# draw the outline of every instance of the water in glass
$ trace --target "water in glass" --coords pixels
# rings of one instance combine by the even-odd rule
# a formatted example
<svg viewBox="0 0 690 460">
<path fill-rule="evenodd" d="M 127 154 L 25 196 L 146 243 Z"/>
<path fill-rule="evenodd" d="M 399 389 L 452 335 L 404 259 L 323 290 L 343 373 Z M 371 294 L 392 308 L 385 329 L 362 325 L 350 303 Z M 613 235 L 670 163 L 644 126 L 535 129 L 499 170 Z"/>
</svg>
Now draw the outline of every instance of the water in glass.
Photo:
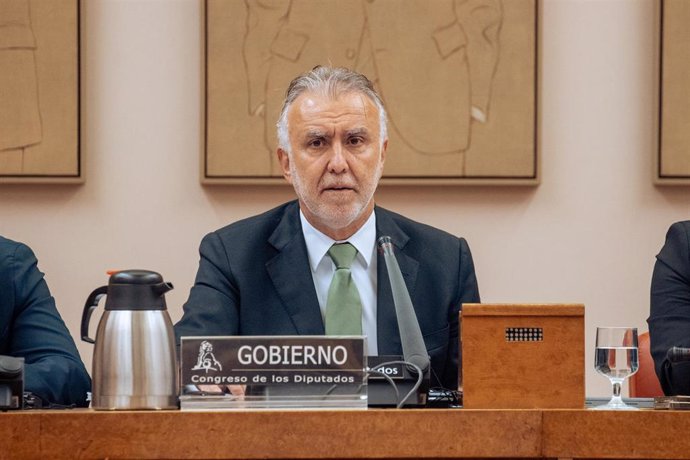
<svg viewBox="0 0 690 460">
<path fill-rule="evenodd" d="M 599 347 L 595 349 L 595 369 L 602 374 L 612 379 L 618 379 L 623 380 L 636 372 L 639 366 L 638 349 L 634 347 Z"/>
<path fill-rule="evenodd" d="M 630 327 L 597 327 L 595 351 L 595 369 L 604 376 L 608 377 L 612 385 L 612 398 L 607 404 L 595 407 L 595 409 L 636 409 L 622 402 L 621 390 L 624 380 L 637 371 L 639 366 L 637 329 Z"/>
</svg>

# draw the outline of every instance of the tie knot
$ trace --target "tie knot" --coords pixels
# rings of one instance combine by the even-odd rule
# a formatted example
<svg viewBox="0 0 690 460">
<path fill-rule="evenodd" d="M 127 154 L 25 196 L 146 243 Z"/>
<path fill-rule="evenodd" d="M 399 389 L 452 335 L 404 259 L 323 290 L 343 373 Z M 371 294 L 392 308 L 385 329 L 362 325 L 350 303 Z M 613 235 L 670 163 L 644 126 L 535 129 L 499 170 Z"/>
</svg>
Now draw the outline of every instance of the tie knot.
<svg viewBox="0 0 690 460">
<path fill-rule="evenodd" d="M 357 249 L 349 243 L 333 244 L 328 252 L 329 255 L 334 262 L 337 269 L 350 269 L 352 263 L 357 253 Z"/>
</svg>

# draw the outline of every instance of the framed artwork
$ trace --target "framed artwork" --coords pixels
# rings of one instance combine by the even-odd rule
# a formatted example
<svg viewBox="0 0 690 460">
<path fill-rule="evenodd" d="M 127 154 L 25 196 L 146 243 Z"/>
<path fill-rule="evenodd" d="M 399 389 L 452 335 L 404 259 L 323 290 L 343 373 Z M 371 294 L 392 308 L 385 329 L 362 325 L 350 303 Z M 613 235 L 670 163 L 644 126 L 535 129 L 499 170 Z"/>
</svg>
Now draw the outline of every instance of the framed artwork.
<svg viewBox="0 0 690 460">
<path fill-rule="evenodd" d="M 538 0 L 358 0 L 342 1 L 320 0 L 205 0 L 205 108 L 204 141 L 201 162 L 202 183 L 284 183 L 277 159 L 275 126 L 287 86 L 293 78 L 320 64 L 348 67 L 369 76 L 381 95 L 389 116 L 389 141 L 382 183 L 413 184 L 488 184 L 533 185 L 539 182 L 538 123 Z"/>
<path fill-rule="evenodd" d="M 681 184 L 690 185 L 690 27 L 690 3 L 686 0 L 661 0 L 661 29 L 660 74 L 659 147 L 656 157 L 656 182 L 660 184 Z"/>
<path fill-rule="evenodd" d="M 0 0 L 0 182 L 57 182 L 74 183 L 83 181 L 80 152 L 79 55 L 79 0 Z"/>
</svg>

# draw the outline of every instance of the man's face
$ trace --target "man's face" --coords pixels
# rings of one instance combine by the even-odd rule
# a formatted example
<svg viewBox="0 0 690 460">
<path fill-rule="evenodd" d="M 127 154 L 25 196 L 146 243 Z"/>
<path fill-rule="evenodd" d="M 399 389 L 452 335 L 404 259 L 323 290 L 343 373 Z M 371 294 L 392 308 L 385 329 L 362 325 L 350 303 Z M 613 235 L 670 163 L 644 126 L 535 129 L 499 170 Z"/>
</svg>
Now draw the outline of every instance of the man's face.
<svg viewBox="0 0 690 460">
<path fill-rule="evenodd" d="M 288 112 L 288 131 L 292 153 L 288 157 L 288 153 L 279 148 L 278 155 L 285 178 L 294 186 L 303 212 L 313 226 L 336 240 L 346 239 L 358 230 L 371 214 L 374 206 L 373 196 L 383 170 L 387 140 L 381 143 L 378 108 L 367 96 L 357 92 L 350 92 L 339 95 L 337 99 L 320 93 L 305 92 L 294 101 Z"/>
</svg>

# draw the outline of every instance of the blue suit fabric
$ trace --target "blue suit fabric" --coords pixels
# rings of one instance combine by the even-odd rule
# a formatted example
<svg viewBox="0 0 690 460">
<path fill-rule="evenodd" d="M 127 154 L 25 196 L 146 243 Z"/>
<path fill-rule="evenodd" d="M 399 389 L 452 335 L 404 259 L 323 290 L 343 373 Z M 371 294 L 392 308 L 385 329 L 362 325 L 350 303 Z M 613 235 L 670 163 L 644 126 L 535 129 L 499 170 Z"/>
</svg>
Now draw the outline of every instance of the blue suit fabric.
<svg viewBox="0 0 690 460">
<path fill-rule="evenodd" d="M 668 230 L 665 243 L 657 257 L 653 273 L 651 286 L 650 315 L 648 319 L 651 352 L 655 363 L 656 372 L 665 395 L 690 395 L 690 362 L 672 363 L 666 358 L 667 351 L 672 347 L 690 347 L 690 221 L 676 222 Z"/>
<path fill-rule="evenodd" d="M 91 382 L 71 335 L 60 316 L 43 275 L 38 268 L 36 256 L 28 246 L 0 237 L 0 354 L 25 358 L 25 390 L 33 393 L 49 404 L 87 406 L 87 394 L 91 387 Z"/>
</svg>

